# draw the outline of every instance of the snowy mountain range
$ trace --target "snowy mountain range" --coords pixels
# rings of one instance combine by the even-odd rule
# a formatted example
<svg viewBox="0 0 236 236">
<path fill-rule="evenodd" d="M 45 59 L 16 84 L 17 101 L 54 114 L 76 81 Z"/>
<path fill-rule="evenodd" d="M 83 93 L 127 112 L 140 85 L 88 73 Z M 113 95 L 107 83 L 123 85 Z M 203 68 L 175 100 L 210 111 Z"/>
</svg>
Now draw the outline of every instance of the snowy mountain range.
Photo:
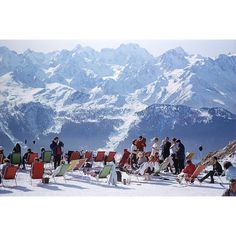
<svg viewBox="0 0 236 236">
<path fill-rule="evenodd" d="M 213 140 L 209 144 L 209 149 L 215 149 L 225 145 L 232 137 L 236 130 L 235 117 L 232 113 L 236 113 L 236 55 L 220 55 L 216 58 L 203 57 L 199 55 L 190 55 L 179 47 L 168 51 L 158 57 L 154 57 L 145 49 L 136 44 L 123 44 L 116 49 L 105 48 L 100 51 L 87 47 L 78 46 L 71 51 L 65 50 L 46 53 L 41 53 L 28 50 L 21 55 L 4 47 L 0 47 L 0 136 L 1 144 L 9 151 L 12 147 L 12 143 L 19 142 L 23 144 L 25 139 L 30 140 L 27 144 L 32 146 L 31 141 L 36 140 L 36 147 L 43 146 L 47 147 L 54 135 L 59 135 L 66 144 L 66 149 L 96 149 L 101 148 L 121 150 L 124 146 L 129 147 L 131 139 L 141 134 L 145 134 L 148 138 L 152 136 L 169 136 L 176 135 L 192 142 L 185 142 L 190 149 L 193 144 Z M 208 132 L 212 128 L 215 132 Z M 162 119 L 162 123 L 156 122 Z M 223 132 L 226 128 L 228 132 Z"/>
</svg>

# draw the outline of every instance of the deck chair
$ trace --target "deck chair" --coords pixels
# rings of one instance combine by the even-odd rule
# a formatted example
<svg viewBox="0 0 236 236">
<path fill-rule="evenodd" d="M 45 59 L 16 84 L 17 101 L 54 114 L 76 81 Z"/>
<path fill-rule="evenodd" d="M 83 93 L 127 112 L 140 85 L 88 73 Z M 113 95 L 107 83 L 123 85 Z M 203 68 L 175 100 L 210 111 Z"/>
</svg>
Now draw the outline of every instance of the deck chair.
<svg viewBox="0 0 236 236">
<path fill-rule="evenodd" d="M 38 157 L 38 153 L 31 153 L 29 154 L 28 155 L 26 160 L 26 164 L 31 166 L 35 159 L 36 158 Z"/>
<path fill-rule="evenodd" d="M 105 151 L 98 151 L 96 156 L 94 160 L 96 162 L 103 162 L 105 157 Z"/>
<path fill-rule="evenodd" d="M 193 156 L 194 158 L 195 153 L 190 152 L 186 157 L 186 160 L 192 160 Z"/>
<path fill-rule="evenodd" d="M 205 165 L 201 164 L 200 163 L 190 178 L 189 181 L 194 181 L 198 176 L 205 168 Z"/>
<path fill-rule="evenodd" d="M 105 162 L 112 162 L 115 158 L 116 152 L 114 151 L 110 151 L 108 155 L 105 159 Z"/>
<path fill-rule="evenodd" d="M 17 186 L 16 175 L 18 167 L 17 169 L 17 167 L 13 165 L 8 165 L 10 166 L 7 166 L 2 176 L 2 183 L 3 187 L 5 187 L 8 185 L 5 185 L 5 182 L 13 180 L 15 181 L 15 185 Z"/>
<path fill-rule="evenodd" d="M 80 159 L 76 164 L 74 168 L 74 170 L 76 170 L 80 171 L 81 169 L 84 165 L 86 161 L 86 159 L 84 158 L 82 159 Z"/>
<path fill-rule="evenodd" d="M 78 164 L 79 160 L 73 160 L 71 161 L 70 161 L 67 171 L 68 172 L 69 172 L 73 171 L 77 164 Z"/>
<path fill-rule="evenodd" d="M 53 178 L 55 183 L 56 183 L 56 179 L 54 178 L 59 177 L 63 177 L 66 183 L 65 175 L 70 164 L 63 164 L 61 165 L 53 172 L 52 177 Z"/>
<path fill-rule="evenodd" d="M 72 153 L 70 157 L 70 161 L 74 160 L 78 160 L 80 157 L 80 152 L 76 151 L 72 152 Z"/>
<path fill-rule="evenodd" d="M 86 151 L 84 154 L 84 158 L 88 161 L 92 159 L 93 155 L 94 154 L 90 151 Z"/>
<path fill-rule="evenodd" d="M 43 162 L 34 162 L 32 165 L 32 167 L 30 175 L 31 181 L 31 186 L 32 184 L 32 180 L 37 180 L 37 179 L 42 181 L 42 180 L 44 173 L 44 166 Z"/>
<path fill-rule="evenodd" d="M 10 156 L 10 160 L 11 164 L 16 165 L 20 165 L 21 163 L 21 157 L 20 153 L 12 153 L 11 158 Z"/>
<path fill-rule="evenodd" d="M 112 169 L 112 166 L 111 165 L 107 165 L 105 166 L 104 166 L 96 177 L 97 183 L 99 180 L 100 179 L 104 179 L 108 177 Z"/>
<path fill-rule="evenodd" d="M 48 168 L 51 172 L 52 170 L 52 152 L 50 151 L 44 151 L 42 154 L 42 161 L 44 164 L 48 164 L 49 166 L 49 168 Z"/>
</svg>

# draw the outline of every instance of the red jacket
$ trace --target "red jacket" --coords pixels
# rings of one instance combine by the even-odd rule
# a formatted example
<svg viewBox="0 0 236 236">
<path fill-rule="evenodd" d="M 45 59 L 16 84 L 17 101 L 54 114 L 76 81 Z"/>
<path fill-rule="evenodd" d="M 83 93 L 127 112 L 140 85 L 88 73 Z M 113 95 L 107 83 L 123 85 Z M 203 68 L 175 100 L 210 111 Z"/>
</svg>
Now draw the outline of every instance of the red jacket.
<svg viewBox="0 0 236 236">
<path fill-rule="evenodd" d="M 189 164 L 184 168 L 182 172 L 188 175 L 189 176 L 191 176 L 194 172 L 196 168 L 194 164 L 192 163 Z"/>
<path fill-rule="evenodd" d="M 140 139 L 136 139 L 135 144 L 137 148 L 138 151 L 144 151 L 144 147 L 146 147 L 146 139 L 144 138 Z"/>
</svg>

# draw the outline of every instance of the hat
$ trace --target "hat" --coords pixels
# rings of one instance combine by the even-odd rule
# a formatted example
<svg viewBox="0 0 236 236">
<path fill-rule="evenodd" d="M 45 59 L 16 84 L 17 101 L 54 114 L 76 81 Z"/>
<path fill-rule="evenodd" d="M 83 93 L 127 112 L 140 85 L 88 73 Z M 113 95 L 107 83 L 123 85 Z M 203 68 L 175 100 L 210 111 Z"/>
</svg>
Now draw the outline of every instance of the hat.
<svg viewBox="0 0 236 236">
<path fill-rule="evenodd" d="M 3 146 L 0 146 L 0 151 L 3 151 L 4 150 Z"/>
<path fill-rule="evenodd" d="M 158 141 L 158 138 L 157 137 L 153 137 L 151 141 Z"/>
</svg>

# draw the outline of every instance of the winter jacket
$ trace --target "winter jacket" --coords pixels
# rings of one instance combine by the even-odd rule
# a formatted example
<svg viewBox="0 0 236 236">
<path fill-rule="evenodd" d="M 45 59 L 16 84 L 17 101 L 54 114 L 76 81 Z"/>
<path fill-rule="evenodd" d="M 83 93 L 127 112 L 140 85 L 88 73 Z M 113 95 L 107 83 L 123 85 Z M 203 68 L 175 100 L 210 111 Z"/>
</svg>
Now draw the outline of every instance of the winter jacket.
<svg viewBox="0 0 236 236">
<path fill-rule="evenodd" d="M 170 154 L 176 154 L 178 147 L 177 143 L 173 143 L 170 148 Z"/>
<path fill-rule="evenodd" d="M 136 146 L 138 151 L 144 151 L 144 149 L 146 146 L 146 139 L 144 138 L 140 139 L 137 139 L 135 142 Z"/>
<path fill-rule="evenodd" d="M 185 148 L 183 144 L 181 143 L 178 144 L 178 150 L 177 148 L 176 154 L 177 158 L 183 160 L 185 159 Z"/>
<path fill-rule="evenodd" d="M 59 142 L 58 144 L 53 141 L 50 146 L 51 150 L 52 150 L 53 156 L 62 155 L 62 147 L 64 147 L 64 143 L 60 141 Z"/>
<path fill-rule="evenodd" d="M 216 171 L 218 175 L 220 175 L 224 172 L 223 171 L 222 167 L 218 161 L 214 164 L 213 165 L 213 170 L 215 173 Z"/>
<path fill-rule="evenodd" d="M 195 165 L 192 163 L 188 164 L 182 171 L 184 173 L 188 175 L 188 176 L 192 176 L 192 175 L 196 169 Z"/>
<path fill-rule="evenodd" d="M 227 181 L 228 179 L 229 181 L 234 179 L 235 181 L 236 179 L 236 167 L 234 166 L 230 166 L 225 172 L 226 177 Z"/>
<path fill-rule="evenodd" d="M 164 159 L 170 155 L 170 150 L 171 144 L 168 140 L 165 144 L 164 142 L 163 149 L 163 153 L 162 154 Z"/>
</svg>

